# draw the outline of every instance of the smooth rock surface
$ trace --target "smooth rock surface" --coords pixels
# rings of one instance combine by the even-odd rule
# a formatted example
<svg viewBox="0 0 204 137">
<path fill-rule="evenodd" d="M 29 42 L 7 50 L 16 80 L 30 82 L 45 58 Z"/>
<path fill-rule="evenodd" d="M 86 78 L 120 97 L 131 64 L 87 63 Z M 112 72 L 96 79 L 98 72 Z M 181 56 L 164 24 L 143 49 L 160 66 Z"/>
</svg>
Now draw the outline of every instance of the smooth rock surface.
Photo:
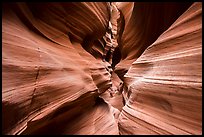
<svg viewBox="0 0 204 137">
<path fill-rule="evenodd" d="M 202 38 L 202 7 L 201 3 L 195 3 L 184 13 L 150 46 L 143 53 L 132 65 L 124 77 L 127 88 L 128 86 L 128 91 L 124 95 L 128 99 L 119 117 L 119 128 L 120 134 L 195 134 L 202 134 Z"/>
<path fill-rule="evenodd" d="M 76 5 L 76 3 L 62 4 L 37 4 L 32 5 L 23 3 L 19 3 L 16 5 L 4 5 L 2 21 L 2 42 L 3 46 L 2 51 L 3 56 L 2 63 L 2 92 L 3 134 L 20 134 L 28 125 L 32 126 L 32 131 L 26 131 L 27 134 L 35 134 L 35 130 L 48 124 L 56 117 L 57 118 L 65 114 L 59 114 L 50 119 L 51 118 L 44 118 L 54 114 L 59 110 L 74 110 L 65 115 L 69 115 L 81 113 L 82 110 L 92 106 L 95 104 L 95 98 L 98 96 L 111 86 L 111 76 L 100 59 L 99 61 L 81 47 L 83 35 L 89 35 L 89 33 L 96 36 L 94 31 L 105 32 L 105 27 L 108 16 L 105 16 L 104 8 L 106 8 L 105 3 L 81 3 Z M 63 6 L 67 6 L 68 13 L 75 11 L 77 15 L 80 15 L 81 20 L 74 20 L 77 19 L 76 15 L 71 14 L 72 19 L 67 18 L 69 25 L 66 25 L 71 28 L 72 21 L 79 22 L 78 26 L 83 28 L 72 32 L 81 34 L 76 34 L 76 41 L 71 41 L 67 35 L 66 28 L 61 26 L 60 22 L 51 21 L 47 18 L 54 18 L 54 14 L 58 19 L 62 15 L 55 12 L 62 12 Z M 101 111 L 101 115 L 94 115 L 95 119 L 100 117 L 113 116 L 108 111 L 101 108 L 97 111 Z M 114 120 L 109 119 L 108 121 L 102 121 L 105 129 L 114 124 Z M 113 134 L 118 133 L 117 128 L 113 128 L 110 132 L 103 129 L 103 134 Z M 91 96 L 87 104 L 83 100 L 79 100 L 81 96 Z M 36 122 L 39 121 L 36 127 L 29 123 Z M 97 130 L 90 133 L 97 134 L 101 134 Z M 92 17 L 95 21 L 92 23 L 88 17 Z M 90 27 L 97 27 L 95 28 L 85 28 L 82 25 Z M 99 127 L 93 123 L 94 129 Z M 36 28 L 31 29 L 30 25 Z M 70 105 L 76 101 L 75 105 Z M 93 116 L 87 117 L 86 118 L 93 118 Z M 71 133 L 75 134 L 75 132 L 69 131 Z M 36 16 L 35 14 L 40 15 L 42 16 Z M 60 36 L 58 37 L 52 38 L 55 36 Z M 86 106 L 79 106 L 83 104 Z M 53 8 L 58 8 L 54 10 Z"/>
</svg>

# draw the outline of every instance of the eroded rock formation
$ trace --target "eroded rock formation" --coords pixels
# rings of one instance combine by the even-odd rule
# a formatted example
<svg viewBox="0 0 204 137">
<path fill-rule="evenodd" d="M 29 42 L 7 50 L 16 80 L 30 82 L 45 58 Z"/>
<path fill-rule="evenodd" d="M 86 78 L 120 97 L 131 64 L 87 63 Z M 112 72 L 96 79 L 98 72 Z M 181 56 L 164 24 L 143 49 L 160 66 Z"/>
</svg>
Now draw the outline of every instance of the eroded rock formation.
<svg viewBox="0 0 204 137">
<path fill-rule="evenodd" d="M 200 3 L 195 3 L 186 11 L 150 46 L 143 53 L 131 66 L 131 67 L 125 75 L 124 82 L 128 89 L 124 95 L 127 98 L 125 107 L 123 109 L 119 119 L 120 131 L 125 134 L 193 134 L 201 134 L 202 128 L 202 62 L 202 42 L 201 38 L 202 34 L 201 14 L 202 12 Z M 128 127 L 126 127 L 126 123 L 128 123 Z"/>
<path fill-rule="evenodd" d="M 119 30 L 118 47 L 114 52 L 112 65 L 102 61 L 104 46 L 103 37 L 106 33 L 110 16 L 107 2 L 71 2 L 69 3 L 3 3 L 2 24 L 2 117 L 3 134 L 117 134 L 202 134 L 202 39 L 202 6 L 201 2 L 191 3 L 146 3 L 120 2 L 116 3 L 121 15 L 118 21 Z M 115 91 L 112 97 L 107 90 L 111 89 Z M 117 91 L 121 90 L 122 94 Z"/>
</svg>

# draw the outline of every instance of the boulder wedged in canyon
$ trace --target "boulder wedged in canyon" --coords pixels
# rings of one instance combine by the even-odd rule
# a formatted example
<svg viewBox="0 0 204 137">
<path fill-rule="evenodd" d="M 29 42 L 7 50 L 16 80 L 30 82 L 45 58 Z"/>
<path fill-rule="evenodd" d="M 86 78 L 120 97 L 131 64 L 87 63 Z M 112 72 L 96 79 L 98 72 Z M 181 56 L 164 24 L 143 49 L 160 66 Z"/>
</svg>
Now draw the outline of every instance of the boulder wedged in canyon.
<svg viewBox="0 0 204 137">
<path fill-rule="evenodd" d="M 201 3 L 169 3 L 119 2 L 115 3 L 120 11 L 118 47 L 114 52 L 112 68 L 110 63 L 101 61 L 104 48 L 104 43 L 102 38 L 106 33 L 110 17 L 107 2 L 70 2 L 68 3 L 3 3 L 2 18 L 2 116 L 2 134 L 86 134 L 90 135 L 97 134 L 111 135 L 126 134 L 201 134 L 202 124 L 202 81 L 201 36 L 202 22 L 201 18 L 202 8 Z"/>
</svg>

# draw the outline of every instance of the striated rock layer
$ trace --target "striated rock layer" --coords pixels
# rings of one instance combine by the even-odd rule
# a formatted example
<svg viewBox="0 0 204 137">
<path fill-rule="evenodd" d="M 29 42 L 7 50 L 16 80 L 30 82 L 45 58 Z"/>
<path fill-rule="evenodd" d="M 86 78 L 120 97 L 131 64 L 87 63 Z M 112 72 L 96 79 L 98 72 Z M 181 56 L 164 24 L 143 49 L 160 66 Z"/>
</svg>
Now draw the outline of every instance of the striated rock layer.
<svg viewBox="0 0 204 137">
<path fill-rule="evenodd" d="M 36 4 L 32 5 L 23 3 L 8 5 L 5 4 L 3 9 L 2 26 L 3 26 L 2 33 L 3 40 L 2 41 L 3 46 L 2 73 L 3 83 L 2 92 L 3 134 L 19 134 L 26 129 L 25 134 L 37 134 L 44 127 L 48 128 L 47 132 L 43 131 L 44 134 L 49 134 L 52 128 L 48 127 L 54 123 L 65 126 L 64 132 L 59 132 L 62 134 L 66 133 L 73 134 L 118 134 L 117 126 L 112 115 L 109 111 L 108 105 L 99 106 L 95 105 L 97 96 L 102 93 L 111 86 L 111 76 L 105 68 L 103 63 L 95 58 L 83 49 L 81 44 L 83 39 L 86 35 L 93 35 L 97 39 L 103 36 L 102 32 L 105 32 L 105 25 L 107 25 L 108 17 L 105 12 L 106 7 L 106 3 L 68 3 L 67 5 L 63 3 L 41 4 Z M 84 119 L 87 123 L 90 127 L 91 132 L 81 132 L 85 130 L 81 127 L 76 129 L 68 128 L 69 121 L 63 122 L 83 113 L 88 113 Z M 63 16 L 67 19 L 66 26 L 62 26 L 63 20 L 58 20 L 54 18 L 60 18 L 65 14 L 70 17 Z M 81 26 L 76 31 L 71 29 L 76 29 L 73 25 Z M 84 112 L 89 108 L 92 113 Z M 109 117 L 105 122 L 102 118 Z M 103 125 L 103 129 L 99 128 L 101 124 Z M 67 27 L 71 31 L 66 31 Z M 70 38 L 67 34 L 71 33 Z M 92 117 L 92 121 L 88 120 Z M 91 17 L 94 21 L 90 20 Z"/>
<path fill-rule="evenodd" d="M 143 53 L 132 65 L 124 77 L 124 81 L 127 87 L 127 92 L 123 92 L 126 100 L 126 104 L 119 117 L 119 128 L 120 134 L 202 134 L 202 59 L 202 43 L 201 39 L 202 33 L 202 18 L 201 20 L 202 7 L 201 3 L 195 3 L 184 13 L 150 46 Z"/>
<path fill-rule="evenodd" d="M 113 55 L 113 64 L 101 61 L 105 43 L 101 40 L 107 30 L 109 18 L 108 2 L 80 2 L 58 3 L 3 3 L 2 14 L 2 127 L 3 134 L 84 134 L 92 135 L 97 134 L 111 135 L 126 134 L 202 134 L 202 59 L 202 42 L 201 38 L 202 34 L 202 3 L 170 3 L 116 2 L 117 7 L 120 11 L 121 17 L 118 22 L 119 37 L 118 42 L 119 47 L 115 51 Z M 114 92 L 112 96 L 108 93 L 111 88 Z M 110 71 L 112 64 L 114 72 Z M 121 88 L 122 94 L 118 92 Z"/>
<path fill-rule="evenodd" d="M 151 2 L 134 2 L 136 3 L 130 2 L 126 2 L 124 5 L 122 1 L 121 3 L 118 3 L 119 7 L 124 16 L 125 23 L 124 24 L 124 28 L 123 32 L 121 36 L 120 46 L 121 56 L 121 61 L 118 63 L 115 71 L 120 77 L 122 80 L 123 75 L 127 72 L 132 63 L 143 53 L 145 49 L 149 46 L 174 22 L 191 4 L 192 3 L 187 3 L 165 2 L 155 2 L 157 3 Z"/>
</svg>

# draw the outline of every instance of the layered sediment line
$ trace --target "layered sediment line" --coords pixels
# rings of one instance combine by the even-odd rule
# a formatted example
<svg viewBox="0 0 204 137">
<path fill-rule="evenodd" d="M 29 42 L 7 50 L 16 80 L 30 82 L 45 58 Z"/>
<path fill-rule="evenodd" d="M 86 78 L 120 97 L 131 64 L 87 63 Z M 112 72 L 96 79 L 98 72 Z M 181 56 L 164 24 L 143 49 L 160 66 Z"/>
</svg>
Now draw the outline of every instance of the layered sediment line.
<svg viewBox="0 0 204 137">
<path fill-rule="evenodd" d="M 20 134 L 28 135 L 33 134 L 68 134 L 87 135 L 101 134 L 105 135 L 148 134 L 202 134 L 202 44 L 202 6 L 202 2 L 186 3 L 115 2 L 121 17 L 117 20 L 118 46 L 113 53 L 112 64 L 103 61 L 104 44 L 103 37 L 107 30 L 110 18 L 108 2 L 83 2 L 23 3 L 19 3 L 3 3 L 2 14 L 2 127 L 2 133 L 11 135 Z"/>
<path fill-rule="evenodd" d="M 202 55 L 202 14 L 201 3 L 194 3 L 191 7 L 184 12 L 154 43 L 146 49 L 142 55 L 133 63 L 128 71 L 125 75 L 124 81 L 129 91 L 123 93 L 126 99 L 126 103 L 119 118 L 119 128 L 120 134 L 195 134 L 202 134 Z"/>
</svg>

